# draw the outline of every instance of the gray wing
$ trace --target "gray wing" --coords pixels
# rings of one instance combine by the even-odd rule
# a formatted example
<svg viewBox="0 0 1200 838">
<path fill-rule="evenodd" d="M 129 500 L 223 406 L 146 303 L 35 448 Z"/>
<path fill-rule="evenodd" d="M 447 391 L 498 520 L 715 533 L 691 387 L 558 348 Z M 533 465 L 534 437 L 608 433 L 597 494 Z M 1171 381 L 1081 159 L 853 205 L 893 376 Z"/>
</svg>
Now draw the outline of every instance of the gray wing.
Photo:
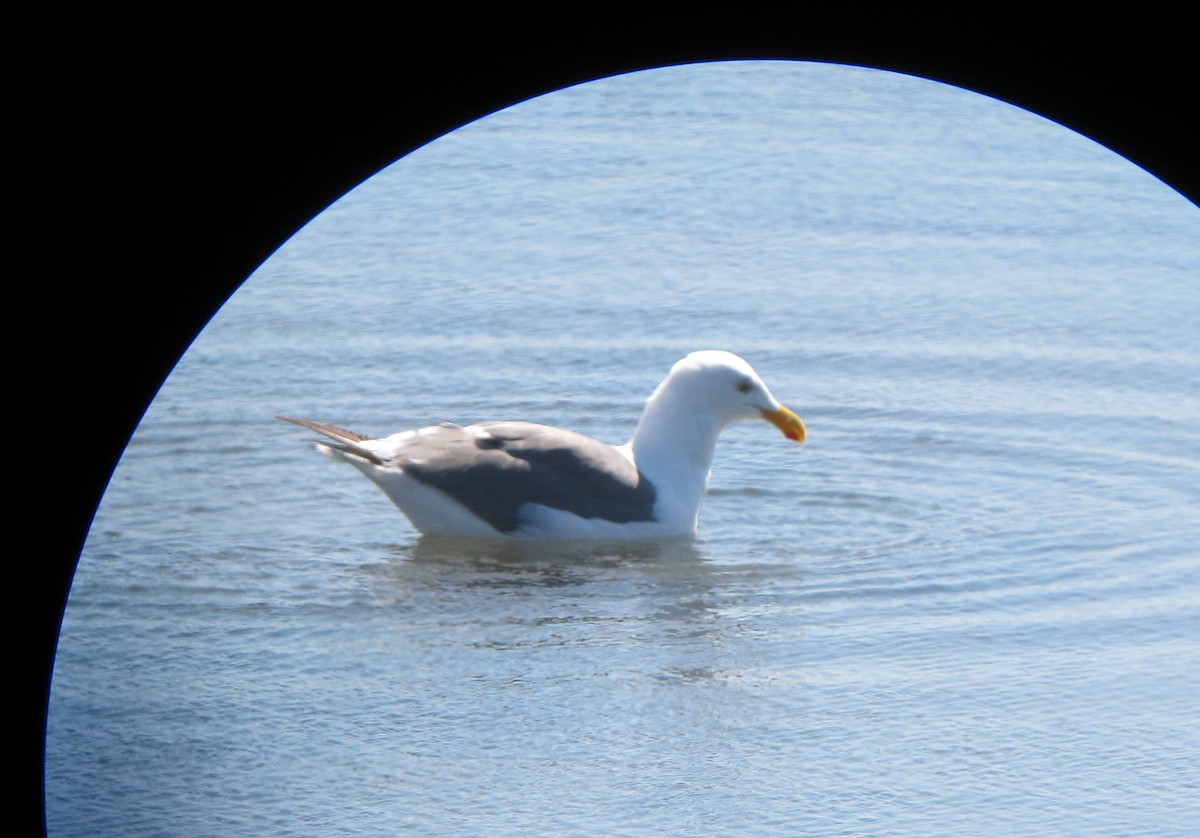
<svg viewBox="0 0 1200 838">
<path fill-rule="evenodd" d="M 523 422 L 490 422 L 467 429 L 456 426 L 440 426 L 423 430 L 402 444 L 390 461 L 410 476 L 450 496 L 502 533 L 520 528 L 522 506 L 532 503 L 566 511 L 584 518 L 597 518 L 620 523 L 652 520 L 656 489 L 629 461 L 610 446 L 585 436 L 549 426 Z"/>
</svg>

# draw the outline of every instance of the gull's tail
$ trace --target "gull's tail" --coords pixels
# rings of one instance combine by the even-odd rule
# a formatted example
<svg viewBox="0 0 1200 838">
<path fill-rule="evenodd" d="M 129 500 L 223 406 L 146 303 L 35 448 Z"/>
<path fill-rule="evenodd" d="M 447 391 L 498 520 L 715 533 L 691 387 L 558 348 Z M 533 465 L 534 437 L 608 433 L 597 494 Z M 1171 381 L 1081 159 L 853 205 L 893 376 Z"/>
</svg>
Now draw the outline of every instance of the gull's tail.
<svg viewBox="0 0 1200 838">
<path fill-rule="evenodd" d="M 352 431 L 330 424 L 276 414 L 274 418 L 300 426 L 333 440 L 335 444 L 331 444 L 322 440 L 318 442 L 321 448 L 330 453 L 349 455 L 365 460 L 375 465 L 384 465 L 379 456 L 361 443 L 370 441 L 369 438 Z"/>
</svg>

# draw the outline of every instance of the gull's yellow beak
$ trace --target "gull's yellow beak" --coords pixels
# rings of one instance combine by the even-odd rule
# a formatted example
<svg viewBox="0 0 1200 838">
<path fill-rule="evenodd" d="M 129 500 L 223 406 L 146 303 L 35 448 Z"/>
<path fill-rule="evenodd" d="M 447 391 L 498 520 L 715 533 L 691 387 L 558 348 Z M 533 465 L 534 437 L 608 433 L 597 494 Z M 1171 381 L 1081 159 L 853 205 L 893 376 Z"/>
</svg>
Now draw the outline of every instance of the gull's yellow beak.
<svg viewBox="0 0 1200 838">
<path fill-rule="evenodd" d="M 777 409 L 760 408 L 764 419 L 775 425 L 787 438 L 800 443 L 804 443 L 807 433 L 803 421 L 791 410 L 780 405 Z"/>
</svg>

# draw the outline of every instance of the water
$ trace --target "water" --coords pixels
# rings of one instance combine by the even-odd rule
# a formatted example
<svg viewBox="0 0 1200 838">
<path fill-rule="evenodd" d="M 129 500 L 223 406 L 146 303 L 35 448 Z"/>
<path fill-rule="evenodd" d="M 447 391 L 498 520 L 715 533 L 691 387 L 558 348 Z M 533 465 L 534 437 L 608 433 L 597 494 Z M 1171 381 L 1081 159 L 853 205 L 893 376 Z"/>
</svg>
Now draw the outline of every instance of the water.
<svg viewBox="0 0 1200 838">
<path fill-rule="evenodd" d="M 732 63 L 650 71 L 560 92 L 483 119 L 412 154 L 349 195 L 283 246 L 214 319 L 164 386 L 121 461 L 85 546 L 66 612 L 53 684 L 47 747 L 47 813 L 52 835 L 442 834 L 1193 835 L 1200 823 L 1200 430 L 1200 211 L 1130 163 L 1052 123 L 972 93 L 880 72 L 798 63 Z M 764 423 L 733 426 L 721 440 L 699 539 L 642 545 L 504 546 L 421 539 L 370 483 L 308 450 L 304 433 L 269 419 L 279 411 L 381 433 L 441 420 L 529 418 L 624 442 L 646 396 L 676 358 L 701 347 L 738 351 L 809 424 L 810 443 L 797 448 Z"/>
</svg>

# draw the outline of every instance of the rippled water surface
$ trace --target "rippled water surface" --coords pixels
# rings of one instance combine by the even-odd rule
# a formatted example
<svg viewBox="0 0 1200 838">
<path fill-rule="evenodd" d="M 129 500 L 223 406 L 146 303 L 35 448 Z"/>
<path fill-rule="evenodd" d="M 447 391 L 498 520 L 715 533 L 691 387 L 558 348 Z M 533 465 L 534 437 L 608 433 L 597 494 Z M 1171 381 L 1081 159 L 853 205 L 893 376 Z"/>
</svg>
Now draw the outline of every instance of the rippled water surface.
<svg viewBox="0 0 1200 838">
<path fill-rule="evenodd" d="M 1200 317 L 1200 210 L 1128 162 L 1052 123 L 969 92 L 879 72 L 797 63 L 735 63 L 650 71 L 560 92 L 488 117 L 413 153 L 346 197 L 279 250 L 210 324 L 163 388 L 117 469 L 79 563 L 56 662 L 47 745 L 47 808 L 52 835 L 622 834 L 1193 835 L 1200 820 Z M 726 348 L 749 358 L 779 398 L 807 420 L 811 441 L 798 448 L 763 423 L 734 426 L 721 439 L 699 539 L 637 545 L 505 545 L 419 538 L 383 495 L 354 472 L 315 455 L 301 430 L 270 420 L 279 411 L 379 434 L 441 420 L 531 418 L 623 443 L 647 395 L 677 357 L 699 348 Z"/>
</svg>

